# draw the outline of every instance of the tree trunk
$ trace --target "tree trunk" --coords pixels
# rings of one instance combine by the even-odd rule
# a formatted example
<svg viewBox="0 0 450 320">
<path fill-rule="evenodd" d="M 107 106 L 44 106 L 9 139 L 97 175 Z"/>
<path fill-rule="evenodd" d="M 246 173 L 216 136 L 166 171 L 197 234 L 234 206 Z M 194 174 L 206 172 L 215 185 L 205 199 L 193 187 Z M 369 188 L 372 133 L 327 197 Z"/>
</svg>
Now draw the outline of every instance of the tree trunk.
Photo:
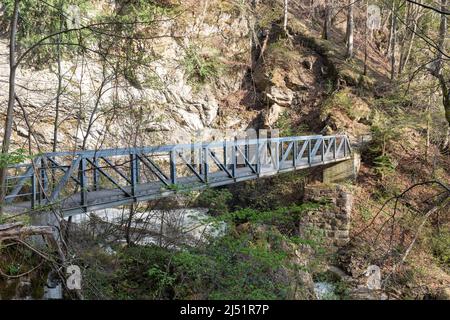
<svg viewBox="0 0 450 320">
<path fill-rule="evenodd" d="M 17 26 L 18 20 L 19 4 L 19 0 L 15 0 L 13 12 L 10 25 L 10 43 L 9 62 L 10 68 L 9 83 L 8 104 L 5 122 L 5 126 L 2 145 L 2 154 L 4 155 L 8 154 L 10 145 L 14 112 L 15 98 L 15 81 L 17 65 L 15 59 Z M 3 205 L 6 195 L 6 183 L 7 167 L 2 167 L 0 170 L 0 217 L 3 211 Z"/>
<path fill-rule="evenodd" d="M 15 223 L 0 224 L 0 243 L 6 240 L 22 239 L 25 237 L 36 235 L 49 236 L 53 237 L 53 230 L 51 226 L 24 226 L 23 222 L 13 222 Z"/>
<path fill-rule="evenodd" d="M 354 7 L 353 1 L 355 0 L 349 0 L 348 6 L 347 19 L 346 41 L 347 49 L 346 55 L 349 59 L 353 58 L 353 48 L 354 22 L 353 6 Z"/>
<path fill-rule="evenodd" d="M 444 140 L 442 144 L 442 150 L 449 150 L 450 146 L 450 82 L 445 79 L 444 75 L 438 73 L 438 77 L 442 92 L 443 98 L 443 104 L 445 113 L 445 117 L 448 125 L 446 133 L 444 137 Z"/>
<path fill-rule="evenodd" d="M 450 127 L 450 94 L 449 81 L 446 80 L 442 74 L 439 78 L 440 85 L 442 90 L 443 98 L 443 103 L 445 112 L 445 116 L 448 124 Z"/>
<path fill-rule="evenodd" d="M 395 4 L 395 0 L 392 0 L 392 4 L 390 12 L 390 20 L 391 18 L 390 25 L 389 36 L 387 52 L 386 51 L 387 56 L 390 56 L 392 51 L 392 42 L 394 31 L 393 33 L 394 27 L 394 18 Z"/>
<path fill-rule="evenodd" d="M 410 36 L 408 40 L 408 46 L 404 52 L 403 48 L 407 41 L 406 42 L 407 37 L 405 35 L 405 40 L 402 46 L 402 50 L 400 59 L 399 64 L 399 72 L 398 70 L 399 75 L 402 74 L 409 61 L 411 54 L 413 45 L 417 30 L 418 21 L 421 15 L 421 9 L 417 7 L 417 10 L 414 10 L 414 6 L 410 3 L 408 3 L 408 16 L 406 20 L 408 24 L 413 29 L 409 32 Z M 423 0 L 419 0 L 418 3 L 421 4 Z"/>
<path fill-rule="evenodd" d="M 399 61 L 398 72 L 399 76 L 402 72 L 403 68 L 403 62 L 405 58 L 406 52 L 406 45 L 408 44 L 408 40 L 409 34 L 412 32 L 408 31 L 408 26 L 411 25 L 411 19 L 412 21 L 411 14 L 411 5 L 408 1 L 407 5 L 407 9 L 405 12 L 405 17 L 404 22 L 405 20 L 406 24 L 404 27 L 402 38 L 400 42 L 400 50 L 399 48 L 400 56 Z"/>
<path fill-rule="evenodd" d="M 431 120 L 431 112 L 430 108 L 432 107 L 432 102 L 433 92 L 431 91 L 428 98 L 428 104 L 426 108 L 426 140 L 425 159 L 426 163 L 430 162 L 429 161 L 430 138 Z"/>
<path fill-rule="evenodd" d="M 164 230 L 164 212 L 165 214 L 164 209 L 161 214 L 160 221 L 160 234 L 159 243 L 159 247 L 162 247 L 163 245 L 163 240 L 164 234 L 163 236 Z"/>
<path fill-rule="evenodd" d="M 329 40 L 331 39 L 331 35 L 332 15 L 332 10 L 331 5 L 332 7 L 331 1 L 333 0 L 326 0 L 325 7 L 325 15 L 323 31 L 323 38 L 327 40 Z"/>
<path fill-rule="evenodd" d="M 288 0 L 284 0 L 284 14 L 283 29 L 286 35 L 288 33 L 287 29 L 288 15 Z"/>
<path fill-rule="evenodd" d="M 83 136 L 82 147 L 81 145 L 82 150 L 86 150 L 87 144 L 91 130 L 95 122 L 98 118 L 98 111 L 102 97 L 105 92 L 105 88 L 107 84 L 109 81 L 109 76 L 106 75 L 106 67 L 104 63 L 102 66 L 102 76 L 103 78 L 98 90 L 98 94 L 95 101 L 94 106 L 90 114 L 88 124 L 86 130 L 86 131 Z"/>
<path fill-rule="evenodd" d="M 397 34 L 397 15 L 396 17 L 397 12 L 396 8 L 394 5 L 394 10 L 392 13 L 392 34 L 391 55 L 391 80 L 395 80 L 396 74 L 396 54 Z"/>
<path fill-rule="evenodd" d="M 57 93 L 55 101 L 55 113 L 53 139 L 53 152 L 57 151 L 58 136 L 59 118 L 60 101 L 60 97 L 62 93 L 62 81 L 61 58 L 61 39 L 62 35 L 60 33 L 57 37 L 57 69 L 58 75 L 57 73 L 58 80 Z M 64 20 L 62 11 L 63 7 L 62 1 L 60 1 L 59 6 L 60 13 L 59 14 L 59 32 L 61 32 L 63 27 Z"/>
<path fill-rule="evenodd" d="M 404 70 L 408 63 L 410 58 L 412 49 L 414 42 L 415 36 L 417 29 L 417 24 L 414 24 L 413 27 L 413 32 L 411 33 L 411 37 L 409 41 L 409 45 L 406 53 L 404 59 L 400 61 L 399 72 L 400 75 Z"/>
<path fill-rule="evenodd" d="M 364 39 L 364 66 L 363 75 L 366 76 L 367 74 L 367 69 L 368 51 L 368 34 L 369 30 L 368 25 L 368 1 L 366 0 L 365 3 L 366 18 L 365 20 Z"/>
<path fill-rule="evenodd" d="M 125 235 L 126 242 L 128 246 L 131 246 L 132 244 L 132 230 L 131 230 L 133 218 L 134 216 L 134 206 L 135 205 L 131 204 L 129 210 L 129 215 L 126 222 Z"/>
<path fill-rule="evenodd" d="M 447 32 L 448 23 L 446 14 L 441 14 L 441 18 L 439 36 L 439 51 L 437 55 L 437 64 L 436 69 L 433 73 L 438 79 L 441 87 L 443 98 L 443 104 L 445 112 L 445 116 L 448 124 L 447 133 L 444 141 L 443 148 L 445 150 L 449 148 L 450 120 L 450 80 L 445 77 L 443 70 L 444 56 Z M 447 0 L 441 0 L 441 10 L 445 12 L 447 11 Z"/>
<path fill-rule="evenodd" d="M 442 73 L 443 64 L 444 62 L 443 58 L 443 54 L 445 51 L 445 39 L 446 41 L 448 23 L 446 14 L 441 14 L 441 17 L 439 33 L 439 39 L 438 44 L 439 50 L 437 56 L 437 61 L 436 74 L 438 75 Z M 445 12 L 446 10 L 447 12 L 447 0 L 441 0 L 441 10 Z"/>
</svg>

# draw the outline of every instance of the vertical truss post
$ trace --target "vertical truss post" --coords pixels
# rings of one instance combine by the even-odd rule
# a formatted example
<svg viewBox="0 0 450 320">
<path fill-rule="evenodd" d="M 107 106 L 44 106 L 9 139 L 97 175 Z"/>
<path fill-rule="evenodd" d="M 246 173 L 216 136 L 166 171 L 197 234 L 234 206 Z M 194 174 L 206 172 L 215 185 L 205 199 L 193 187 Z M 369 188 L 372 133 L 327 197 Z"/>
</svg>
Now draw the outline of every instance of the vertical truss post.
<svg viewBox="0 0 450 320">
<path fill-rule="evenodd" d="M 333 140 L 333 160 L 336 160 L 336 155 L 337 147 L 336 142 L 337 144 L 337 137 L 334 137 Z"/>
<path fill-rule="evenodd" d="M 140 176 L 140 164 L 139 159 L 135 154 L 135 159 L 134 163 L 136 172 L 136 182 L 138 185 L 141 181 Z"/>
<path fill-rule="evenodd" d="M 271 152 L 270 149 L 271 145 L 270 147 L 269 139 L 266 137 L 264 140 L 264 147 L 262 149 L 264 150 L 262 155 L 261 155 L 263 162 L 264 165 L 268 165 L 269 163 L 269 152 Z M 271 156 L 271 153 L 270 154 Z"/>
<path fill-rule="evenodd" d="M 232 174 L 233 178 L 237 178 L 236 177 L 237 170 L 236 172 L 237 166 L 237 155 L 236 150 L 237 146 L 236 144 L 236 140 L 234 140 L 232 144 L 232 155 L 231 153 L 232 161 L 232 168 L 231 166 Z"/>
<path fill-rule="evenodd" d="M 311 166 L 312 162 L 311 153 L 312 149 L 311 151 L 311 141 L 313 140 L 309 139 L 308 139 L 306 143 L 308 143 L 308 165 Z"/>
<path fill-rule="evenodd" d="M 280 168 L 280 152 L 279 154 L 280 145 L 279 141 L 276 142 L 275 155 L 275 169 L 278 171 Z"/>
<path fill-rule="evenodd" d="M 46 164 L 44 159 L 42 159 L 41 162 L 41 171 L 42 187 L 44 191 L 47 191 L 48 187 L 48 178 L 46 170 Z"/>
<path fill-rule="evenodd" d="M 137 158 L 136 154 L 130 154 L 130 176 L 131 194 L 134 198 L 136 195 L 136 187 L 137 183 L 138 175 L 136 164 L 137 162 Z"/>
<path fill-rule="evenodd" d="M 43 157 L 40 162 L 40 167 L 38 170 L 40 182 L 39 189 L 39 198 L 38 200 L 40 205 L 43 199 L 44 201 L 46 190 L 47 192 L 47 186 L 48 186 L 46 174 L 45 169 L 45 162 Z"/>
<path fill-rule="evenodd" d="M 203 166 L 204 170 L 203 175 L 204 173 L 204 178 L 205 182 L 208 182 L 208 175 L 209 169 L 208 160 L 208 156 L 209 148 L 207 147 L 203 147 L 202 151 L 203 155 Z"/>
<path fill-rule="evenodd" d="M 176 153 L 175 149 L 174 149 L 170 151 L 170 174 L 171 184 L 176 184 L 177 179 L 176 178 Z"/>
<path fill-rule="evenodd" d="M 280 145 L 279 149 L 279 154 L 278 152 L 279 157 L 278 160 L 279 158 L 279 162 L 278 169 L 280 169 L 281 168 L 283 164 L 282 162 L 284 151 L 283 145 L 284 143 L 282 142 L 278 144 Z"/>
<path fill-rule="evenodd" d="M 31 209 L 35 209 L 36 199 L 37 194 L 36 185 L 36 176 L 34 170 L 32 171 L 31 180 Z"/>
<path fill-rule="evenodd" d="M 203 155 L 202 151 L 203 151 L 202 147 L 198 147 L 198 159 L 199 173 L 202 174 L 203 170 L 203 161 L 202 157 Z"/>
<path fill-rule="evenodd" d="M 51 175 L 51 185 L 54 186 L 56 182 L 56 178 L 54 165 L 52 162 L 49 167 L 50 167 Z M 49 158 L 52 160 L 56 160 L 54 156 L 53 158 Z"/>
<path fill-rule="evenodd" d="M 99 189 L 99 173 L 97 169 L 98 165 L 98 159 L 99 158 L 95 157 L 93 159 L 94 166 L 93 169 L 93 189 L 94 191 L 98 191 Z"/>
<path fill-rule="evenodd" d="M 190 164 L 191 164 L 193 168 L 196 168 L 196 162 L 195 158 L 196 156 L 196 152 L 194 146 L 194 142 L 191 142 L 191 146 L 189 155 L 189 159 L 188 159 Z"/>
<path fill-rule="evenodd" d="M 347 155 L 347 144 L 346 137 L 343 137 L 344 151 L 344 157 L 348 156 Z"/>
<path fill-rule="evenodd" d="M 298 144 L 298 141 L 294 141 L 292 142 L 293 144 L 293 166 L 295 170 L 297 163 Z"/>
<path fill-rule="evenodd" d="M 321 138 L 322 142 L 321 141 L 322 145 L 321 158 L 321 160 L 323 163 L 325 159 L 325 138 L 323 137 Z"/>
<path fill-rule="evenodd" d="M 228 141 L 224 140 L 223 145 L 223 164 L 226 169 L 227 167 L 227 142 Z"/>
<path fill-rule="evenodd" d="M 81 158 L 79 166 L 79 178 L 81 191 L 80 196 L 81 200 L 80 203 L 84 211 L 86 212 L 87 202 L 87 189 L 86 168 L 86 159 L 84 158 L 80 155 Z"/>
<path fill-rule="evenodd" d="M 258 136 L 257 140 L 255 157 L 256 163 L 256 167 L 257 175 L 259 176 L 261 172 L 261 162 L 260 145 L 260 140 Z"/>
<path fill-rule="evenodd" d="M 247 135 L 245 138 L 245 147 L 244 151 L 245 157 L 249 163 L 249 166 L 252 166 L 252 163 L 250 163 L 250 147 L 249 138 Z M 244 165 L 246 166 L 246 161 L 244 161 Z"/>
</svg>

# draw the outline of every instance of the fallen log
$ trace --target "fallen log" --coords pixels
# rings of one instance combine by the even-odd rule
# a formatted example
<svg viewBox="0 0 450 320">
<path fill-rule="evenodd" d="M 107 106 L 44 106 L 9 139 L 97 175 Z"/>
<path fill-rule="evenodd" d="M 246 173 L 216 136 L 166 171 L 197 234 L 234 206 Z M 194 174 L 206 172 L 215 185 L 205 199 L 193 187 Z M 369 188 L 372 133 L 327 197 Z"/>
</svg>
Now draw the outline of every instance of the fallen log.
<svg viewBox="0 0 450 320">
<path fill-rule="evenodd" d="M 21 240 L 30 236 L 37 235 L 41 235 L 46 237 L 53 236 L 53 232 L 52 227 L 48 226 L 26 226 L 21 222 L 14 222 L 16 223 L 11 223 L 0 225 L 0 243 L 6 240 Z"/>
<path fill-rule="evenodd" d="M 55 260 L 52 256 L 44 254 L 39 250 L 23 240 L 31 236 L 42 236 L 46 241 L 48 247 L 54 250 L 59 258 L 59 264 L 65 266 L 67 264 L 65 256 L 58 242 L 55 238 L 52 226 L 25 226 L 23 222 L 14 222 L 0 225 L 0 246 L 4 241 L 21 243 L 39 255 L 50 263 L 54 264 Z M 75 289 L 75 293 L 79 299 L 83 299 L 81 292 Z M 58 271 L 62 281 L 65 282 L 64 274 Z"/>
</svg>

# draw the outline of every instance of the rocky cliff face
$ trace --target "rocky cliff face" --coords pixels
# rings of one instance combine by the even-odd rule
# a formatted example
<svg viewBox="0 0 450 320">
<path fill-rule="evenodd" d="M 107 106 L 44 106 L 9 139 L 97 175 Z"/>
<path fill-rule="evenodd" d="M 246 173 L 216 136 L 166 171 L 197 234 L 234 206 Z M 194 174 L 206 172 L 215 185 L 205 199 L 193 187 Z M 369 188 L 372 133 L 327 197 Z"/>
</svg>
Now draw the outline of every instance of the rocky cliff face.
<svg viewBox="0 0 450 320">
<path fill-rule="evenodd" d="M 293 16 L 291 22 L 293 36 L 287 37 L 276 22 L 282 17 L 282 2 L 260 1 L 256 11 L 250 3 L 218 0 L 180 1 L 156 1 L 166 4 L 177 3 L 178 14 L 161 14 L 150 26 L 135 26 L 139 40 L 128 43 L 119 38 L 97 38 L 86 50 L 73 54 L 63 54 L 61 64 L 61 88 L 58 100 L 58 65 L 54 63 L 24 63 L 19 66 L 17 78 L 17 94 L 21 103 L 16 105 L 13 138 L 13 145 L 17 148 L 27 146 L 30 139 L 33 152 L 52 150 L 56 111 L 59 105 L 57 150 L 68 150 L 136 146 L 222 139 L 227 130 L 244 130 L 248 128 L 280 128 L 283 135 L 327 133 L 343 130 L 353 131 L 353 122 L 361 126 L 357 121 L 347 120 L 352 124 L 343 128 L 335 123 L 336 112 L 322 112 L 324 102 L 341 77 L 348 82 L 334 60 L 334 51 L 326 50 L 325 44 L 315 42 L 299 18 Z M 5 117 L 8 85 L 8 40 L 0 38 L 0 116 Z M 87 16 L 116 11 L 120 1 L 110 2 L 98 0 Z M 97 53 L 115 42 L 122 41 L 107 58 Z M 118 72 L 116 56 L 126 56 Z"/>
<path fill-rule="evenodd" d="M 181 16 L 154 23 L 150 35 L 160 35 L 141 42 L 142 48 L 132 48 L 145 51 L 144 55 L 149 62 L 143 67 L 133 68 L 133 78 L 117 77 L 108 63 L 96 54 L 90 53 L 63 58 L 61 65 L 62 83 L 59 120 L 58 149 L 71 150 L 81 148 L 85 139 L 85 148 L 92 148 L 189 142 L 194 136 L 203 140 L 211 140 L 218 134 L 213 129 L 245 129 L 258 113 L 248 109 L 243 103 L 245 74 L 251 59 L 251 19 L 243 11 L 227 9 L 218 1 L 196 1 L 195 7 L 190 4 Z M 23 65 L 18 69 L 17 94 L 23 107 L 16 106 L 13 139 L 15 147 L 25 146 L 30 134 L 34 151 L 39 144 L 41 151 L 49 151 L 52 145 L 58 83 L 57 64 L 35 68 Z M 1 116 L 5 116 L 8 85 L 8 43 L 6 39 L 0 39 L 0 96 Z M 205 74 L 198 75 L 200 68 L 205 68 Z M 142 33 L 150 32 L 143 29 Z"/>
</svg>

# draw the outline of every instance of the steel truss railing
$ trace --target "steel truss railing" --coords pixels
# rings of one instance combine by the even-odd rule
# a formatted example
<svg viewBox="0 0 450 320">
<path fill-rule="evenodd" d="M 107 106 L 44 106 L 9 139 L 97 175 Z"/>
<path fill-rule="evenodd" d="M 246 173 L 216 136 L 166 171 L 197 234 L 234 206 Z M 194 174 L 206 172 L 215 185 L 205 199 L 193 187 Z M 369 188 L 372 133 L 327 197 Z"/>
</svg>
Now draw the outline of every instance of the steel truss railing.
<svg viewBox="0 0 450 320">
<path fill-rule="evenodd" d="M 209 186 L 213 187 L 299 169 L 350 159 L 351 148 L 347 135 L 334 135 L 332 136 L 304 136 L 261 139 L 249 139 L 203 143 L 183 144 L 136 148 L 129 148 L 47 153 L 36 156 L 29 163 L 12 166 L 8 168 L 6 203 L 12 206 L 17 203 L 34 211 L 44 210 L 48 205 L 57 206 L 68 215 L 135 202 L 159 198 L 172 194 L 180 189 L 200 189 Z"/>
</svg>

